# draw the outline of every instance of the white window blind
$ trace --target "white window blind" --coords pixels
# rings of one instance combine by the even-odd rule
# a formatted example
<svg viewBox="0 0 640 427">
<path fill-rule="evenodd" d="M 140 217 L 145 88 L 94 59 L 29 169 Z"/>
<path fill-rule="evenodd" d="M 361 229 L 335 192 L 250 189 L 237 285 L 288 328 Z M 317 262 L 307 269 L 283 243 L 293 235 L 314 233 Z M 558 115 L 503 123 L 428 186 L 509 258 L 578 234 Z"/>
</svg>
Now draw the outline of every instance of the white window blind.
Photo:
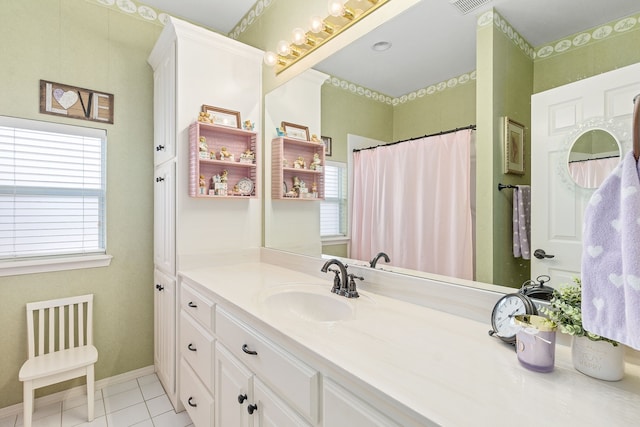
<svg viewBox="0 0 640 427">
<path fill-rule="evenodd" d="M 106 187 L 105 175 L 106 131 L 102 130 L 5 117 L 0 117 L 0 260 L 15 260 L 36 257 L 71 255 L 105 254 L 105 205 Z"/>
<path fill-rule="evenodd" d="M 346 196 L 347 190 L 346 167 L 345 163 L 337 163 L 333 162 L 325 165 L 324 169 L 325 175 L 325 200 L 321 202 L 320 211 L 320 232 L 322 237 L 345 236 L 346 232 L 347 203 Z"/>
</svg>

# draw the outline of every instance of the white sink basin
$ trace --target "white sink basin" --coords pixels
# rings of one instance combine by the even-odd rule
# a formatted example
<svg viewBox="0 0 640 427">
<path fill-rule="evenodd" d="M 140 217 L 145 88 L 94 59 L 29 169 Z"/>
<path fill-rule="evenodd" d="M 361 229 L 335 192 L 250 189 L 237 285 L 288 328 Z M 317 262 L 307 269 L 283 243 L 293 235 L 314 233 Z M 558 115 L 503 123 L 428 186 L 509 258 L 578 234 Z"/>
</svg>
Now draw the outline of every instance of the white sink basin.
<svg viewBox="0 0 640 427">
<path fill-rule="evenodd" d="M 287 285 L 275 287 L 263 295 L 262 302 L 264 307 L 270 314 L 290 316 L 305 320 L 319 322 L 331 322 L 355 319 L 355 304 L 357 299 L 351 300 L 330 292 L 330 287 L 315 285 Z"/>
</svg>

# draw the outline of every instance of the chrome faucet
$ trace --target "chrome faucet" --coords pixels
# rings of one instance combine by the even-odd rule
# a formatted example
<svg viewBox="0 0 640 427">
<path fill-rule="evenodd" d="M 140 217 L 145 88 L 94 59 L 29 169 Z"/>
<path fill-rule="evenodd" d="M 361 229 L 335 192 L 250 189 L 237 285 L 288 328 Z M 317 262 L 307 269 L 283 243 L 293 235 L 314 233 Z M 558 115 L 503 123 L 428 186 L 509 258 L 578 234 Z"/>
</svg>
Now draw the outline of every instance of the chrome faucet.
<svg viewBox="0 0 640 427">
<path fill-rule="evenodd" d="M 385 262 L 388 263 L 390 262 L 390 258 L 389 257 L 386 253 L 382 252 L 379 252 L 370 262 L 370 266 L 371 268 L 375 268 L 378 261 L 381 257 L 384 258 Z"/>
<path fill-rule="evenodd" d="M 322 272 L 330 271 L 335 273 L 334 284 L 331 290 L 332 293 L 341 294 L 342 290 L 347 287 L 348 279 L 347 266 L 343 264 L 343 263 L 336 259 L 331 259 L 325 263 L 321 269 Z M 339 271 L 334 269 L 329 269 L 330 265 L 335 265 L 339 267 Z"/>
</svg>

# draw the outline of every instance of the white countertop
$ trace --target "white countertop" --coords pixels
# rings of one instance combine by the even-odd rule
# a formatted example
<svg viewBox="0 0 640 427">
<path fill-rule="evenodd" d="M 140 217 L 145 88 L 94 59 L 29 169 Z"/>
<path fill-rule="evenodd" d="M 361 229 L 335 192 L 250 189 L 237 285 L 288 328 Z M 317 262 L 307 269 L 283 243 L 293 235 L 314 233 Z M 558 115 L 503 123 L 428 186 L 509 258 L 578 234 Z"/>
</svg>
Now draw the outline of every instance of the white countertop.
<svg viewBox="0 0 640 427">
<path fill-rule="evenodd" d="M 527 370 L 519 364 L 513 348 L 488 335 L 490 324 L 475 321 L 364 291 L 359 299 L 348 299 L 331 294 L 332 275 L 327 275 L 327 280 L 267 263 L 251 262 L 241 264 L 196 269 L 180 273 L 215 293 L 220 301 L 229 303 L 267 326 L 275 329 L 328 363 L 337 366 L 428 420 L 444 426 L 500 425 L 587 426 L 625 426 L 640 425 L 640 367 L 627 363 L 625 379 L 618 382 L 607 382 L 594 379 L 580 373 L 572 367 L 570 348 L 557 344 L 555 368 L 552 373 L 538 373 Z M 355 305 L 356 319 L 336 322 L 313 322 L 269 312 L 263 302 L 265 296 L 279 286 L 296 283 L 317 285 L 331 295 Z M 318 270 L 323 263 L 318 259 Z"/>
</svg>

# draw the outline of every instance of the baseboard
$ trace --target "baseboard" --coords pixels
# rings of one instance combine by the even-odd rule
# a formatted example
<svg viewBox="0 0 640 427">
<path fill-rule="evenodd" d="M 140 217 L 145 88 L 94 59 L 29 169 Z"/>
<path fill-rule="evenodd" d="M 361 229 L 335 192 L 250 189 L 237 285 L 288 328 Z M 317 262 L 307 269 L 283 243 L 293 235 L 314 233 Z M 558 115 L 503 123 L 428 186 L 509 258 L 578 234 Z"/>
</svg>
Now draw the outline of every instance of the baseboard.
<svg viewBox="0 0 640 427">
<path fill-rule="evenodd" d="M 95 381 L 95 387 L 96 391 L 111 385 L 122 383 L 135 379 L 142 376 L 153 374 L 155 371 L 155 367 L 152 365 L 146 367 L 131 371 L 126 372 L 118 375 Z M 40 407 L 45 406 L 63 401 L 67 399 L 82 396 L 86 394 L 86 386 L 78 386 L 66 390 L 54 393 L 41 397 L 35 399 L 34 407 Z M 0 419 L 9 416 L 19 414 L 23 412 L 23 403 L 17 404 L 0 409 Z"/>
</svg>

